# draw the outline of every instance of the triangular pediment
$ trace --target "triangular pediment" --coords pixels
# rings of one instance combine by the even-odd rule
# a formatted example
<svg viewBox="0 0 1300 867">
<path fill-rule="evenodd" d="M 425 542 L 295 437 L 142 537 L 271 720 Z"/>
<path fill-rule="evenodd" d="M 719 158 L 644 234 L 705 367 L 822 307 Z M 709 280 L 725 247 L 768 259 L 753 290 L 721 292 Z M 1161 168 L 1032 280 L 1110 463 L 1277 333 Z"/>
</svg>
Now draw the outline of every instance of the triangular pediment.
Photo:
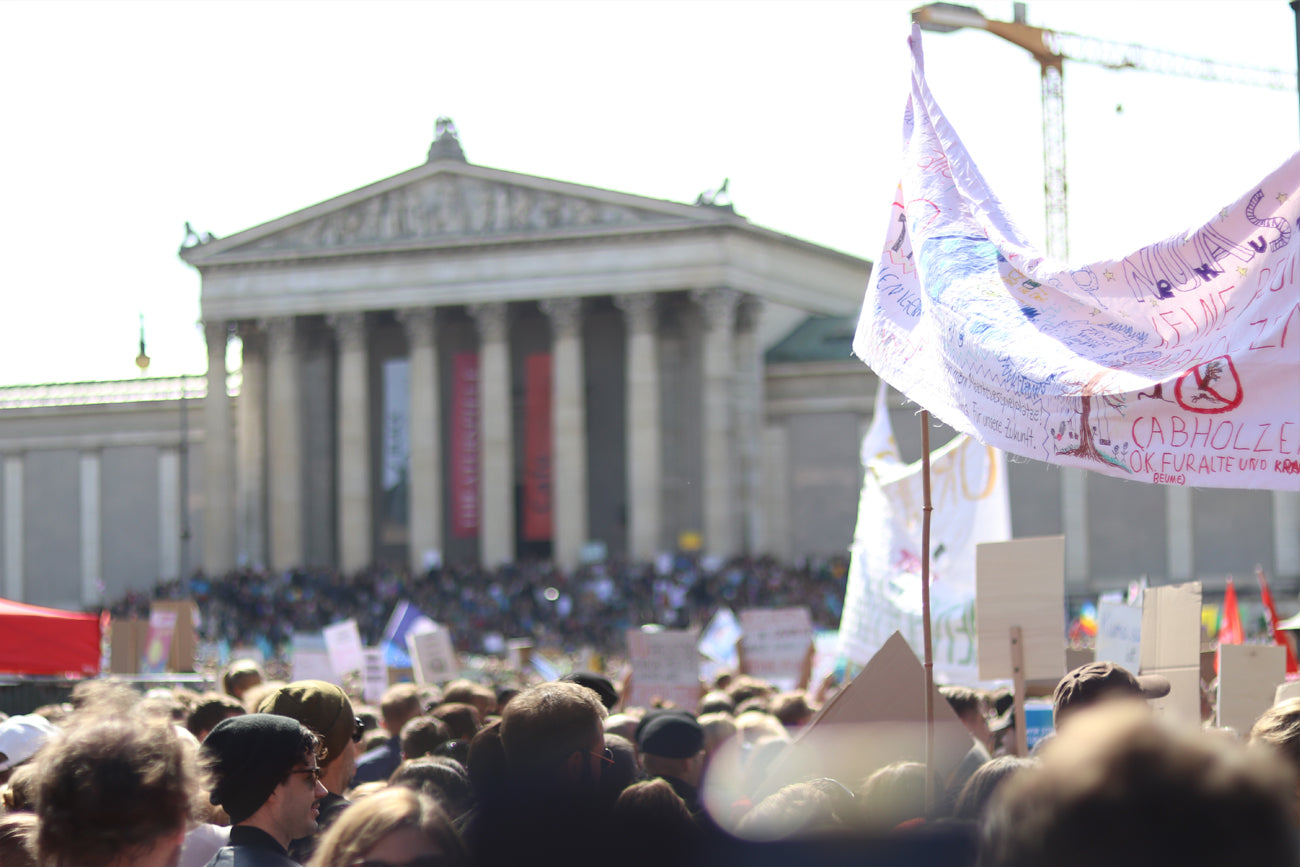
<svg viewBox="0 0 1300 867">
<path fill-rule="evenodd" d="M 239 233 L 183 250 L 183 258 L 195 265 L 300 255 L 409 249 L 423 247 L 617 232 L 646 227 L 744 221 L 726 210 L 668 202 L 476 166 L 445 162 L 427 165 Z"/>
</svg>

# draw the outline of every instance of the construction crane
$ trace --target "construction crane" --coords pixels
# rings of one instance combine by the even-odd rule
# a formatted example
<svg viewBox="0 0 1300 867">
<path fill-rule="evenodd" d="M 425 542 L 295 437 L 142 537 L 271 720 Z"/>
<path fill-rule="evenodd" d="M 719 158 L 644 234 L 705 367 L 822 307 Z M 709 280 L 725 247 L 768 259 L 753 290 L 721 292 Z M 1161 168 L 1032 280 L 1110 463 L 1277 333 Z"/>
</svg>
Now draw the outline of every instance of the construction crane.
<svg viewBox="0 0 1300 867">
<path fill-rule="evenodd" d="M 943 33 L 968 28 L 985 30 L 1028 51 L 1040 65 L 1043 126 L 1044 178 L 1047 253 L 1058 260 L 1068 259 L 1068 219 L 1063 74 L 1065 60 L 1093 64 L 1116 70 L 1129 69 L 1293 92 L 1297 87 L 1297 73 L 1221 63 L 1138 45 L 1117 43 L 1027 24 L 1025 3 L 1014 3 L 1014 21 L 990 20 L 974 7 L 938 2 L 912 10 L 912 19 L 924 30 Z"/>
</svg>

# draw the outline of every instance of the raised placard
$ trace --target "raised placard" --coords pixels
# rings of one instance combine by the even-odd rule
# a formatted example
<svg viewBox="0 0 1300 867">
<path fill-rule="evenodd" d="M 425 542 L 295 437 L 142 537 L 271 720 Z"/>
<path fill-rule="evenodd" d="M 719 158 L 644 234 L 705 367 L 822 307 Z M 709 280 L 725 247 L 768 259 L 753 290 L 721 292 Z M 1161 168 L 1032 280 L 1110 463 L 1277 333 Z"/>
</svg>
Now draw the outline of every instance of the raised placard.
<svg viewBox="0 0 1300 867">
<path fill-rule="evenodd" d="M 1010 679 L 1014 677 L 1009 636 L 1011 627 L 1018 627 L 1022 630 L 1026 680 L 1056 680 L 1065 674 L 1064 634 L 1064 536 L 1050 536 L 980 544 L 976 549 L 976 616 L 978 639 L 979 676 L 983 680 Z"/>
<path fill-rule="evenodd" d="M 693 712 L 698 704 L 700 693 L 700 654 L 697 647 L 699 637 L 697 630 L 679 630 L 644 627 L 627 631 L 629 660 L 632 667 L 631 690 L 624 702 L 625 706 L 649 708 L 658 703 L 667 703 Z"/>
<path fill-rule="evenodd" d="M 740 623 L 743 634 L 741 641 L 743 664 L 747 673 L 767 681 L 783 689 L 791 689 L 798 681 L 813 641 L 813 630 L 809 610 L 803 606 L 772 609 L 750 609 L 740 612 Z"/>
<path fill-rule="evenodd" d="M 1233 729 L 1244 739 L 1259 716 L 1273 705 L 1278 685 L 1286 679 L 1286 651 L 1281 645 L 1220 645 L 1220 656 L 1217 725 Z"/>
</svg>

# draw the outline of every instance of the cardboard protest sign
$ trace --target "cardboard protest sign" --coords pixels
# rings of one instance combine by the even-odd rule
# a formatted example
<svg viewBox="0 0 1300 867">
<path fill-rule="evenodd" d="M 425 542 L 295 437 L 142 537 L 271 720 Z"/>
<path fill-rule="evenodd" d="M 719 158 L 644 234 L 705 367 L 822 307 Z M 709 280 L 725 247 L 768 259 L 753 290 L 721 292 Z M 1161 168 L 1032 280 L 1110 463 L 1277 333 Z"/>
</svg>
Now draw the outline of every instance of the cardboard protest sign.
<svg viewBox="0 0 1300 867">
<path fill-rule="evenodd" d="M 1065 632 L 1064 597 L 1064 536 L 1050 536 L 980 544 L 976 549 L 976 621 L 978 633 L 979 676 L 982 680 L 1011 679 L 1013 675 L 1010 647 L 1010 628 L 1016 625 L 1022 629 L 1026 680 L 1059 679 L 1066 673 L 1063 640 Z"/>
<path fill-rule="evenodd" d="M 629 630 L 626 634 L 629 659 L 632 669 L 631 689 L 624 701 L 624 706 L 650 708 L 656 701 L 669 702 L 674 706 L 694 711 L 700 697 L 700 656 L 697 645 L 699 636 L 696 630 L 676 630 L 651 627 Z"/>
<path fill-rule="evenodd" d="M 1101 601 L 1098 607 L 1098 630 L 1096 638 L 1096 660 L 1113 662 L 1135 673 L 1141 669 L 1141 631 L 1143 611 L 1141 607 L 1127 605 L 1119 602 Z"/>
<path fill-rule="evenodd" d="M 443 625 L 434 623 L 431 630 L 407 633 L 406 642 L 416 682 L 422 685 L 442 683 L 458 676 L 458 663 L 451 639 L 450 631 Z"/>
<path fill-rule="evenodd" d="M 1161 675 L 1170 681 L 1171 690 L 1168 696 L 1150 702 L 1155 711 L 1181 724 L 1199 727 L 1201 718 L 1200 684 L 1201 680 L 1200 634 L 1201 630 L 1201 586 L 1198 581 L 1184 584 L 1147 587 L 1143 594 L 1143 616 L 1141 634 L 1140 673 Z"/>
<path fill-rule="evenodd" d="M 323 635 L 319 633 L 294 633 L 291 645 L 291 680 L 321 680 L 337 684 L 339 680 L 330 663 Z"/>
<path fill-rule="evenodd" d="M 197 605 L 191 598 L 183 600 L 158 600 L 151 603 L 151 612 L 175 612 L 166 666 L 167 670 L 175 672 L 193 672 L 197 646 L 197 631 L 200 624 L 200 617 Z"/>
<path fill-rule="evenodd" d="M 806 660 L 813 640 L 813 630 L 809 610 L 803 606 L 774 609 L 748 609 L 741 612 L 740 621 L 742 631 L 741 650 L 746 673 L 765 680 L 783 689 L 791 689 L 797 683 Z"/>
<path fill-rule="evenodd" d="M 1286 679 L 1286 649 L 1276 644 L 1263 645 L 1219 645 L 1220 661 L 1217 712 L 1217 725 L 1232 729 L 1245 739 L 1258 716 L 1272 706 L 1278 685 Z"/>
<path fill-rule="evenodd" d="M 774 759 L 760 791 L 753 793 L 755 799 L 788 783 L 818 777 L 830 777 L 847 782 L 858 781 L 891 762 L 905 760 L 924 762 L 926 757 L 925 673 L 921 663 L 900 633 L 895 633 L 850 682 L 805 725 L 787 749 Z M 972 747 L 973 738 L 935 686 L 933 693 L 935 724 L 935 774 L 945 780 Z"/>
<path fill-rule="evenodd" d="M 362 672 L 365 666 L 363 647 L 356 619 L 349 619 L 325 627 L 322 632 L 331 666 L 337 676 L 341 677 L 351 672 Z"/>
</svg>

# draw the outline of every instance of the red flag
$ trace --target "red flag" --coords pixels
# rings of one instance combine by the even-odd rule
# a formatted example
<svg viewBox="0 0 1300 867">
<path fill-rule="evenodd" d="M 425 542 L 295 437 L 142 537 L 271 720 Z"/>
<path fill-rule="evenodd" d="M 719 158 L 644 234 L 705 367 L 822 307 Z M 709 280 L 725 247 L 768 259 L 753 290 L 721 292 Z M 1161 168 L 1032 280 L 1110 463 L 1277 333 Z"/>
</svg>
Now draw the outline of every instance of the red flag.
<svg viewBox="0 0 1300 867">
<path fill-rule="evenodd" d="M 1244 636 L 1233 579 L 1228 576 L 1223 606 L 1223 613 L 1218 637 L 1219 645 L 1229 644 L 1236 645 L 1243 644 Z"/>
<path fill-rule="evenodd" d="M 1291 675 L 1300 671 L 1295 653 L 1284 631 L 1278 628 L 1279 620 L 1275 606 L 1265 574 L 1262 568 L 1257 566 L 1256 574 L 1261 590 L 1261 597 L 1268 616 L 1270 630 L 1276 643 L 1286 648 L 1286 672 Z"/>
</svg>

